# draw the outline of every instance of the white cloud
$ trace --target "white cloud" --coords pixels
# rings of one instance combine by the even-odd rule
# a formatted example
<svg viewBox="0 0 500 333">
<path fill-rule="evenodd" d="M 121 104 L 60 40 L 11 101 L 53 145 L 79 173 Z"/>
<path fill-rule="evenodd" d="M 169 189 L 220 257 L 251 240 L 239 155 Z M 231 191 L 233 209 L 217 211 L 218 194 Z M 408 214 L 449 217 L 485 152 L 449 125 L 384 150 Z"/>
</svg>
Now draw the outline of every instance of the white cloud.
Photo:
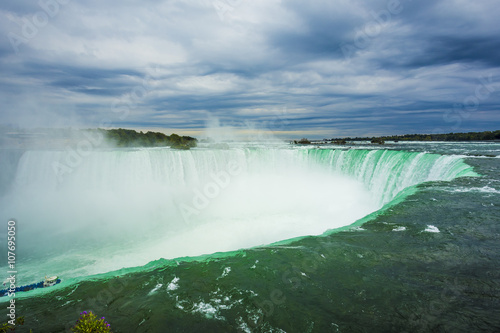
<svg viewBox="0 0 500 333">
<path fill-rule="evenodd" d="M 372 132 L 375 125 L 391 133 L 405 132 L 404 122 L 420 123 L 419 131 L 425 132 L 440 126 L 445 130 L 451 126 L 443 120 L 443 114 L 474 91 L 481 77 L 491 75 L 494 83 L 500 82 L 500 44 L 497 37 L 500 29 L 496 23 L 500 5 L 497 1 L 471 2 L 456 0 L 417 2 L 402 1 L 402 11 L 374 30 L 374 14 L 387 10 L 388 1 L 337 1 L 315 0 L 311 2 L 267 0 L 220 1 L 228 6 L 218 11 L 212 0 L 182 1 L 107 1 L 87 0 L 59 6 L 57 12 L 29 38 L 18 46 L 17 54 L 8 39 L 9 33 L 23 36 L 23 25 L 44 9 L 34 2 L 26 1 L 0 4 L 0 66 L 3 74 L 0 78 L 1 119 L 3 123 L 24 125 L 43 124 L 96 126 L 100 119 L 110 118 L 117 126 L 190 129 L 195 132 L 203 128 L 208 113 L 227 124 L 262 123 L 279 107 L 286 105 L 291 121 L 282 133 L 315 132 L 323 137 L 331 126 L 331 135 L 341 128 L 355 129 L 353 136 Z M 498 110 L 500 96 L 493 94 L 481 101 L 480 110 L 461 123 L 463 129 L 481 130 L 493 110 Z M 125 100 L 146 82 L 148 92 L 136 100 L 124 120 L 111 110 L 114 102 Z M 344 42 L 354 47 L 351 59 L 345 59 L 340 47 Z M 365 44 L 356 45 L 356 36 L 364 31 L 370 34 Z M 485 129 L 495 129 L 500 124 L 495 119 Z"/>
</svg>

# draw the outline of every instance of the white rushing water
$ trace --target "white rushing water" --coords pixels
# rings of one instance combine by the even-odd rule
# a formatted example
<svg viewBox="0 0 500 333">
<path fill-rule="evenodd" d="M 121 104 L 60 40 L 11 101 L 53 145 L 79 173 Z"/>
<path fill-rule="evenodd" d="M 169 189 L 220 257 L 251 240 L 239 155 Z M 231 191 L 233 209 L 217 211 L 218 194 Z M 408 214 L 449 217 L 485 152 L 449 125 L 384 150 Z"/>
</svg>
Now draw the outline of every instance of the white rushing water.
<svg viewBox="0 0 500 333">
<path fill-rule="evenodd" d="M 56 274 L 67 278 L 106 272 L 121 268 L 142 265 L 155 259 L 198 255 L 261 245 L 300 236 L 321 234 L 327 230 L 348 225 L 380 208 L 406 187 L 430 180 L 447 180 L 473 172 L 459 157 L 432 154 L 377 150 L 348 150 L 239 147 L 227 150 L 205 149 L 182 151 L 167 149 L 124 149 L 95 151 L 80 160 L 74 160 L 66 151 L 29 151 L 24 153 L 18 162 L 12 182 L 4 187 L 0 205 L 2 220 L 16 218 L 18 227 L 18 259 L 24 270 L 19 279 L 27 283 L 39 280 L 41 276 Z"/>
</svg>

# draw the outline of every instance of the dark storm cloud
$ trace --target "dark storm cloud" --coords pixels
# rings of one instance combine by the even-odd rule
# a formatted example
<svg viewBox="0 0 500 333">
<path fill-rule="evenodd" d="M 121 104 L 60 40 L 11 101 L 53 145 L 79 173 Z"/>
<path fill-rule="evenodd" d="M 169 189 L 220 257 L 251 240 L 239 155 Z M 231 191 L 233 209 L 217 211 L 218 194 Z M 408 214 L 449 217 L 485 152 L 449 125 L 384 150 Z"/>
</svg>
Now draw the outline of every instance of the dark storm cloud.
<svg viewBox="0 0 500 333">
<path fill-rule="evenodd" d="M 269 31 L 269 43 L 280 49 L 282 53 L 285 57 L 299 61 L 310 61 L 311 59 L 324 58 L 342 57 L 343 55 L 338 45 L 349 40 L 349 36 L 356 27 L 362 25 L 364 21 L 357 11 L 355 7 L 346 2 L 319 1 L 310 3 L 291 1 L 283 3 L 286 8 L 293 13 L 296 25 L 293 28 L 288 26 L 274 31 Z"/>
<path fill-rule="evenodd" d="M 409 64 L 412 67 L 418 67 L 429 66 L 461 62 L 465 63 L 469 62 L 481 64 L 488 66 L 496 67 L 500 66 L 500 41 L 497 36 L 488 38 L 481 36 L 472 37 L 448 36 L 442 37 L 433 37 L 418 56 L 413 58 L 413 62 Z"/>
<path fill-rule="evenodd" d="M 114 127 L 201 129 L 209 118 L 219 118 L 221 123 L 239 127 L 249 123 L 266 126 L 279 116 L 287 118 L 280 130 L 292 132 L 318 132 L 318 136 L 389 134 L 421 132 L 499 129 L 500 120 L 497 115 L 500 102 L 500 28 L 497 23 L 500 3 L 490 0 L 474 3 L 452 0 L 429 1 L 389 0 L 365 1 L 272 1 L 222 1 L 225 7 L 211 0 L 185 1 L 81 1 L 44 0 L 40 1 L 11 1 L 0 3 L 0 99 L 2 123 L 26 126 L 76 125 L 97 126 L 105 119 L 110 119 Z"/>
</svg>

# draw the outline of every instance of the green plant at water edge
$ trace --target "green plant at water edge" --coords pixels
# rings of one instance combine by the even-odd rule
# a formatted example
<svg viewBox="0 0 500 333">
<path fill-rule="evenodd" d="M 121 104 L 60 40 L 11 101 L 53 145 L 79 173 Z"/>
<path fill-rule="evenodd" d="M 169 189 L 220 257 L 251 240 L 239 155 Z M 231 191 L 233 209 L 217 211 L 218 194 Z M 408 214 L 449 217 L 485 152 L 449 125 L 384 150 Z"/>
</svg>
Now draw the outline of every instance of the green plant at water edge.
<svg viewBox="0 0 500 333">
<path fill-rule="evenodd" d="M 1 327 L 0 325 L 0 333 L 15 331 L 15 325 L 20 325 L 24 325 L 24 316 L 21 316 L 16 318 L 14 326 L 8 323 L 4 323 Z M 31 333 L 31 330 L 30 331 Z"/>
<path fill-rule="evenodd" d="M 98 317 L 90 311 L 85 311 L 80 314 L 82 316 L 77 321 L 75 325 L 71 330 L 78 333 L 106 333 L 111 332 L 110 324 L 106 322 L 104 317 L 98 319 Z"/>
</svg>

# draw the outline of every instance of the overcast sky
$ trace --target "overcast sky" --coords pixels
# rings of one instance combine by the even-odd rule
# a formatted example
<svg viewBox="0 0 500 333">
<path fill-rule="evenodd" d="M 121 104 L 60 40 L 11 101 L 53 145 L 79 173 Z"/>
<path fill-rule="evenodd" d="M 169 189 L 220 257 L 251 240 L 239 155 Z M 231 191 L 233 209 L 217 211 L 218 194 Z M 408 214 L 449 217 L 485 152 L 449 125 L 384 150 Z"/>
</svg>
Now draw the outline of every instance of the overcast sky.
<svg viewBox="0 0 500 333">
<path fill-rule="evenodd" d="M 206 125 L 218 124 L 249 133 L 258 128 L 267 129 L 282 138 L 313 137 L 365 136 L 391 134 L 461 132 L 500 129 L 500 0 L 469 1 L 461 0 L 366 0 L 301 0 L 194 0 L 184 1 L 80 0 L 5 0 L 0 3 L 0 125 L 27 127 L 119 127 L 200 135 Z"/>
</svg>

